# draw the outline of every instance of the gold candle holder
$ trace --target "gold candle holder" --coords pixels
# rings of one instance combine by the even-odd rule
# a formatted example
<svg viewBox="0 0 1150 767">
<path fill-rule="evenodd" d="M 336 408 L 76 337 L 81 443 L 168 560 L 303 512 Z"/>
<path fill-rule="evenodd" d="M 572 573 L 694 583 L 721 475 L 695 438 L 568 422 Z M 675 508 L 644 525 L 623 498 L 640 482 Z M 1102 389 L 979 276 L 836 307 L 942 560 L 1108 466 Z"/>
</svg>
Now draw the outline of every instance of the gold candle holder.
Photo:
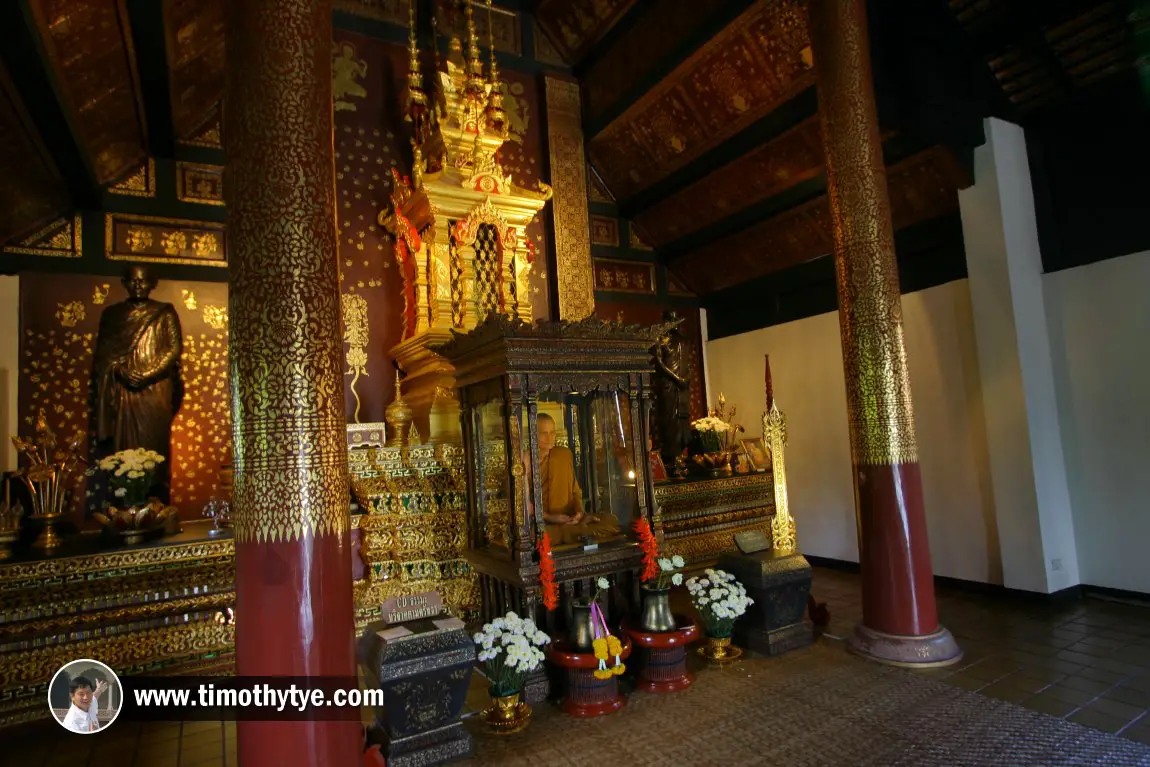
<svg viewBox="0 0 1150 767">
<path fill-rule="evenodd" d="M 54 528 L 54 523 L 64 515 L 64 507 L 70 487 L 84 474 L 87 461 L 81 453 L 81 447 L 85 441 L 83 432 L 79 432 L 66 445 L 60 445 L 52 429 L 48 426 L 45 413 L 41 408 L 35 426 L 35 436 L 27 439 L 13 435 L 12 440 L 17 449 L 29 462 L 15 472 L 15 477 L 25 484 L 31 497 L 32 511 L 28 518 L 43 524 L 43 530 L 32 545 L 37 548 L 52 549 L 62 543 Z"/>
</svg>

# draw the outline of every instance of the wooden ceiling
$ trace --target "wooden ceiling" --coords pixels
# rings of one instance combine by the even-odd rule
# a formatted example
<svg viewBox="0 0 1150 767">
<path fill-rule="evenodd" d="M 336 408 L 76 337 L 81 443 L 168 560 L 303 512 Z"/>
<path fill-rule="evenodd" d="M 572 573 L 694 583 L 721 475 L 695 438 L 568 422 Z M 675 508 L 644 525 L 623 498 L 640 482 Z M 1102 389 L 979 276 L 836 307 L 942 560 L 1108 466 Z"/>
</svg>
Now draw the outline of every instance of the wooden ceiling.
<svg viewBox="0 0 1150 767">
<path fill-rule="evenodd" d="M 588 157 L 598 178 L 640 235 L 688 288 L 703 296 L 826 254 L 825 187 L 805 0 L 541 0 L 506 3 L 534 15 L 536 30 L 583 84 Z M 217 130 L 224 79 L 224 0 L 13 0 L 0 4 L 0 242 L 75 209 L 99 207 L 101 190 L 133 174 L 148 157 L 173 157 L 175 145 Z M 1123 2 L 1078 0 L 870 0 L 880 106 L 895 220 L 904 227 L 956 212 L 958 188 L 970 180 L 962 159 L 970 144 L 925 128 L 921 112 L 948 98 L 923 72 L 939 69 L 929 60 L 962 49 L 996 91 L 999 116 L 1023 120 L 1131 67 L 1134 55 Z M 394 23 L 407 13 L 398 0 L 337 0 L 338 9 Z M 954 111 L 935 113 L 933 124 L 955 124 Z M 948 83 L 949 94 L 971 85 Z"/>
<path fill-rule="evenodd" d="M 731 0 L 721 3 L 688 3 L 677 0 L 619 3 L 584 0 L 543 0 L 538 11 L 540 28 L 565 55 L 583 82 L 589 161 L 610 196 L 666 264 L 691 290 L 703 297 L 827 254 L 831 251 L 812 55 L 808 43 L 805 0 Z M 1086 87 L 1131 67 L 1130 34 L 1121 3 L 1074 0 L 871 0 L 872 48 L 876 49 L 876 72 L 892 209 L 897 229 L 957 214 L 957 191 L 970 182 L 969 153 L 976 141 L 954 139 L 955 110 L 938 109 L 933 102 L 986 87 L 995 92 L 970 99 L 957 117 L 972 123 L 966 135 L 981 135 L 981 117 L 991 114 L 1021 121 L 1041 108 L 1067 102 Z M 929 58 L 962 57 L 963 61 L 940 68 Z"/>
</svg>

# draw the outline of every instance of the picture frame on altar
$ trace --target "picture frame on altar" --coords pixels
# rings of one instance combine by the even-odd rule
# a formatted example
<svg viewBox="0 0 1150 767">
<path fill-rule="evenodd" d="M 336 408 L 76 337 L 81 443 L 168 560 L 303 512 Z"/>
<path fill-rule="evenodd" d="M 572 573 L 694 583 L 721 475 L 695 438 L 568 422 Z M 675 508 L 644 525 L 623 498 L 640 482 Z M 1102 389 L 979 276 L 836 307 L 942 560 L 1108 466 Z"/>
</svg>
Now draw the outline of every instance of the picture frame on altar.
<svg viewBox="0 0 1150 767">
<path fill-rule="evenodd" d="M 768 470 L 771 466 L 770 451 L 766 447 L 762 438 L 758 437 L 755 438 L 746 438 L 740 440 L 742 452 L 751 468 L 755 471 L 760 472 Z"/>
<path fill-rule="evenodd" d="M 649 454 L 650 470 L 652 482 L 664 481 L 668 479 L 666 468 L 660 454 L 657 450 L 650 450 Z"/>
</svg>

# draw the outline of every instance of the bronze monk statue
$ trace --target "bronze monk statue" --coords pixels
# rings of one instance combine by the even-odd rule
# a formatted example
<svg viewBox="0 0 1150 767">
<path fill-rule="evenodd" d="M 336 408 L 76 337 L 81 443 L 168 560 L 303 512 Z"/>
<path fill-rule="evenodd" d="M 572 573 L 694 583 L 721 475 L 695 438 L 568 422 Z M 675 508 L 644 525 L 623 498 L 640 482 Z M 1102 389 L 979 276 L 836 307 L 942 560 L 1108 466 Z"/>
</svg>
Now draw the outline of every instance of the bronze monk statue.
<svg viewBox="0 0 1150 767">
<path fill-rule="evenodd" d="M 183 398 L 180 362 L 182 350 L 182 331 L 178 315 L 172 304 L 151 300 L 149 295 L 157 283 L 143 266 L 134 265 L 129 267 L 122 281 L 129 295 L 127 300 L 108 306 L 101 315 L 95 354 L 94 377 L 97 439 L 99 448 L 115 451 L 145 447 L 168 458 L 161 466 L 169 467 L 171 426 Z"/>
<path fill-rule="evenodd" d="M 683 337 L 679 328 L 682 320 L 674 310 L 664 312 L 664 322 L 675 323 L 654 349 L 655 373 L 653 383 L 660 451 L 665 466 L 671 471 L 677 458 L 687 446 L 691 435 L 689 376 L 685 354 Z"/>
</svg>

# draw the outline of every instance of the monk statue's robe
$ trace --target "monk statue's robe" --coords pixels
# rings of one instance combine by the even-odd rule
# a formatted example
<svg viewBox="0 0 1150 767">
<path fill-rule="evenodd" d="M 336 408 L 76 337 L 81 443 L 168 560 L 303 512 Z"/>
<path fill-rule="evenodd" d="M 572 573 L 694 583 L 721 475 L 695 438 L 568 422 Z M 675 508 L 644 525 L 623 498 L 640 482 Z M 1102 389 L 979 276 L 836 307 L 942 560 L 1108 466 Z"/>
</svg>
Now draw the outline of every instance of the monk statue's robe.
<svg viewBox="0 0 1150 767">
<path fill-rule="evenodd" d="M 113 450 L 144 448 L 157 452 L 170 460 L 171 425 L 182 401 L 183 391 L 180 367 L 182 348 L 182 332 L 175 308 L 168 303 L 144 299 L 124 301 L 107 307 L 101 315 L 94 366 L 97 440 Z"/>
<path fill-rule="evenodd" d="M 583 513 L 583 495 L 576 477 L 572 452 L 568 448 L 557 446 L 550 450 L 541 467 L 541 485 L 545 514 L 564 514 L 574 517 Z M 591 514 L 585 514 L 581 522 L 573 524 L 547 524 L 546 529 L 553 545 L 558 545 L 579 543 L 581 538 L 588 536 L 595 538 L 608 537 L 619 533 L 619 521 L 614 515 L 600 515 L 597 520 Z"/>
</svg>

